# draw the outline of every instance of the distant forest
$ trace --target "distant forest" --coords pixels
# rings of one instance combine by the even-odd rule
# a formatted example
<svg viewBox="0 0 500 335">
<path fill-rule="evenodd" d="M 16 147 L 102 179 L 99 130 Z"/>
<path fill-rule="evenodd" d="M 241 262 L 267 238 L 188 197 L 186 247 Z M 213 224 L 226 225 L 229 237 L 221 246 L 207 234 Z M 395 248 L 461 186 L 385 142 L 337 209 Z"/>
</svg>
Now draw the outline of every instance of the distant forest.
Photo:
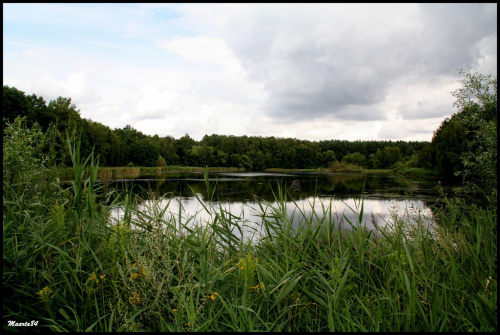
<svg viewBox="0 0 500 335">
<path fill-rule="evenodd" d="M 163 166 L 234 167 L 262 171 L 269 168 L 300 169 L 326 168 L 337 162 L 344 162 L 365 168 L 384 169 L 396 167 L 423 168 L 436 171 L 443 180 L 453 181 L 463 168 L 463 154 L 469 151 L 469 145 L 473 139 L 468 125 L 457 116 L 466 112 L 460 113 L 444 120 L 440 127 L 434 133 L 433 142 L 413 141 L 352 141 L 331 139 L 318 141 L 301 140 L 293 138 L 262 137 L 258 136 L 205 135 L 201 141 L 194 140 L 187 134 L 177 139 L 170 136 L 147 135 L 128 125 L 121 129 L 117 128 L 113 129 L 98 122 L 82 118 L 79 111 L 69 97 L 60 97 L 47 103 L 43 98 L 35 95 L 26 95 L 22 90 L 3 85 L 3 119 L 4 129 L 20 115 L 28 127 L 40 127 L 44 134 L 43 152 L 49 166 L 72 166 L 67 147 L 67 137 L 81 140 L 81 154 L 85 157 L 94 149 L 94 153 L 99 156 L 99 166 L 115 167 L 122 166 Z M 494 106 L 487 106 L 486 111 L 482 114 L 487 122 L 494 120 L 496 130 L 496 76 Z"/>
</svg>

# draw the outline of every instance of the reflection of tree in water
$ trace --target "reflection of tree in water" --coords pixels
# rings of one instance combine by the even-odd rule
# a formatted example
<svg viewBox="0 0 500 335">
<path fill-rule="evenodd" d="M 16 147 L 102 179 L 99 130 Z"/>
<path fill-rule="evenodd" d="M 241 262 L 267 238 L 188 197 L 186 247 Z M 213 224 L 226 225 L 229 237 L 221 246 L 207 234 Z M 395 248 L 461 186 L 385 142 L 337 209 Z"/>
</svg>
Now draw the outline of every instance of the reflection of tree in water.
<svg viewBox="0 0 500 335">
<path fill-rule="evenodd" d="M 425 183 L 417 182 L 413 179 L 400 178 L 389 175 L 363 174 L 301 174 L 297 173 L 293 175 L 274 176 L 242 177 L 226 178 L 210 174 L 211 187 L 216 189 L 214 200 L 228 201 L 230 202 L 255 203 L 255 197 L 273 202 L 278 193 L 278 189 L 285 190 L 295 199 L 302 199 L 313 196 L 334 197 L 342 199 L 360 196 L 362 192 L 368 198 L 376 199 L 409 198 L 413 197 L 412 193 L 419 194 L 424 201 L 422 194 L 428 194 L 430 198 L 436 195 L 433 182 Z M 129 188 L 132 183 L 134 187 L 133 192 L 143 198 L 148 198 L 148 189 L 160 196 L 167 194 L 171 196 L 194 196 L 193 192 L 200 195 L 203 201 L 207 200 L 207 188 L 201 173 L 182 173 L 168 174 L 162 173 L 149 176 L 149 180 L 137 180 L 128 182 Z M 120 189 L 124 190 L 123 183 L 113 183 Z"/>
<path fill-rule="evenodd" d="M 355 193 L 360 193 L 363 189 L 364 185 L 366 189 L 365 181 L 366 179 L 366 175 L 340 174 L 334 174 L 332 175 L 328 175 L 327 179 L 329 188 L 336 193 L 343 195 Z M 327 193 L 332 193 L 330 192 L 324 192 Z"/>
</svg>

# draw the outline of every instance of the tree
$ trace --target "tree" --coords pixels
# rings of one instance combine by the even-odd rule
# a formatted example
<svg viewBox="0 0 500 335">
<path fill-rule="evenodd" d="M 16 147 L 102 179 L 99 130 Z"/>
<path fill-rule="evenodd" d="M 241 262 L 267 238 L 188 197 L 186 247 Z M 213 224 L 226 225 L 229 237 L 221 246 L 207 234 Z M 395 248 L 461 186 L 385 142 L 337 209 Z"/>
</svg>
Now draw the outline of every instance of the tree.
<svg viewBox="0 0 500 335">
<path fill-rule="evenodd" d="M 461 159 L 461 155 L 465 151 L 467 146 L 466 139 L 466 135 L 467 131 L 465 126 L 459 121 L 457 117 L 453 116 L 450 118 L 446 118 L 435 132 L 431 144 L 432 145 L 431 160 L 441 179 L 445 182 L 458 182 L 457 174 L 463 167 Z"/>
<path fill-rule="evenodd" d="M 366 162 L 366 158 L 360 153 L 358 152 L 354 152 L 356 153 L 348 154 L 345 157 L 344 155 L 343 161 L 344 161 L 348 163 L 355 164 L 360 166 L 364 166 Z"/>
<path fill-rule="evenodd" d="M 497 80 L 496 76 L 480 74 L 470 69 L 458 71 L 463 77 L 460 81 L 462 87 L 450 93 L 457 99 L 453 104 L 459 111 L 444 120 L 434 134 L 430 147 L 430 152 L 424 154 L 431 156 L 431 160 L 442 180 L 455 182 L 462 181 L 465 189 L 482 189 L 487 194 L 496 198 L 497 179 L 496 175 L 497 167 Z"/>
<path fill-rule="evenodd" d="M 382 149 L 378 149 L 373 158 L 373 161 L 378 163 L 373 163 L 379 165 L 375 167 L 382 168 L 388 168 L 390 167 L 398 161 L 400 160 L 400 156 L 401 150 L 399 147 L 395 147 L 387 146 Z"/>
<path fill-rule="evenodd" d="M 252 165 L 253 166 L 251 158 L 244 154 L 241 156 L 242 160 L 242 166 L 246 169 L 252 169 Z"/>
<path fill-rule="evenodd" d="M 301 144 L 295 148 L 295 167 L 301 169 L 309 168 L 310 167 L 314 166 L 313 151 L 305 144 Z"/>
<path fill-rule="evenodd" d="M 336 157 L 335 152 L 331 150 L 327 150 L 319 155 L 319 164 L 323 167 L 328 167 L 332 162 L 336 161 Z"/>
<path fill-rule="evenodd" d="M 230 161 L 229 161 L 230 166 L 237 167 L 237 168 L 241 168 L 243 167 L 243 163 L 242 158 L 240 154 L 232 154 L 230 157 Z"/>
<path fill-rule="evenodd" d="M 160 154 L 165 160 L 167 165 L 178 165 L 180 162 L 179 156 L 176 153 L 174 144 L 175 140 L 174 138 L 170 136 L 165 136 L 167 137 L 160 138 L 158 141 L 158 145 L 160 150 Z"/>
<path fill-rule="evenodd" d="M 214 148 L 210 146 L 202 145 L 193 145 L 188 152 L 189 160 L 187 160 L 188 165 L 193 166 L 212 166 L 215 159 Z"/>
<path fill-rule="evenodd" d="M 456 175 L 462 177 L 465 186 L 472 189 L 479 189 L 483 191 L 495 201 L 497 196 L 497 81 L 497 77 L 490 74 L 486 76 L 470 69 L 459 71 L 463 76 L 461 82 L 463 86 L 451 93 L 457 99 L 453 105 L 458 108 L 459 112 L 456 116 L 458 122 L 465 130 L 467 142 L 461 156 L 462 169 L 456 172 Z"/>
<path fill-rule="evenodd" d="M 14 87 L 10 87 L 4 84 L 3 89 L 3 94 L 2 98 L 3 106 L 2 115 L 4 119 L 4 123 L 3 128 L 5 129 L 7 126 L 5 121 L 13 123 L 17 116 L 23 117 L 28 115 L 30 107 L 24 92 Z M 32 120 L 29 120 L 30 125 L 32 125 Z"/>
<path fill-rule="evenodd" d="M 252 166 L 254 170 L 260 171 L 264 171 L 266 168 L 265 160 L 265 156 L 260 149 L 256 151 L 249 152 L 249 156 L 252 162 Z"/>
<path fill-rule="evenodd" d="M 157 164 L 159 156 L 159 148 L 144 141 L 137 143 L 131 145 L 130 157 L 130 161 L 136 166 L 154 167 Z"/>
<path fill-rule="evenodd" d="M 165 159 L 160 155 L 158 158 L 156 165 L 158 167 L 166 167 L 167 165 Z"/>
<path fill-rule="evenodd" d="M 189 154 L 192 147 L 197 142 L 193 139 L 187 134 L 186 134 L 178 140 L 175 141 L 175 147 L 176 153 L 178 156 L 181 164 L 187 165 L 189 158 Z"/>
<path fill-rule="evenodd" d="M 225 152 L 221 150 L 217 150 L 216 157 L 216 166 L 219 166 L 224 167 L 228 166 L 228 156 Z"/>
</svg>

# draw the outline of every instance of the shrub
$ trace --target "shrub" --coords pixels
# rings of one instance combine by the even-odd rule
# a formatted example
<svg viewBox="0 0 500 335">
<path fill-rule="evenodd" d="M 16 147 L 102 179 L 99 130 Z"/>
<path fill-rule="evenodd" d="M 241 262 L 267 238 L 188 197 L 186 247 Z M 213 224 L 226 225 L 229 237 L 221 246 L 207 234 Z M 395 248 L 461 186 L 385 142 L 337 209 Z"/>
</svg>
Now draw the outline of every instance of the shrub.
<svg viewBox="0 0 500 335">
<path fill-rule="evenodd" d="M 159 154 L 159 149 L 158 147 L 147 142 L 138 142 L 140 143 L 135 143 L 131 145 L 130 158 L 133 163 L 137 166 L 153 167 L 156 166 Z"/>
<path fill-rule="evenodd" d="M 361 166 L 364 166 L 366 159 L 361 153 L 357 152 L 349 154 L 343 157 L 343 161 L 347 163 L 353 164 Z"/>
<path fill-rule="evenodd" d="M 166 167 L 167 165 L 165 159 L 160 155 L 158 158 L 156 165 L 158 167 Z"/>
</svg>

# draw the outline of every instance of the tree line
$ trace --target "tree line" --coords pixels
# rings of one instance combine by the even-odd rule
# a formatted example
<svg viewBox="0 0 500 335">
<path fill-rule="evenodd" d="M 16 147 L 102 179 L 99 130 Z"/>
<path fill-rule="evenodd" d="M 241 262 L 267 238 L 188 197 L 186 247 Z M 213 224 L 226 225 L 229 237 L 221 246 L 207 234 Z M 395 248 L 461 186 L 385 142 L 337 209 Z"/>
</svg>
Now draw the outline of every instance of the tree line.
<svg viewBox="0 0 500 335">
<path fill-rule="evenodd" d="M 366 141 L 328 140 L 314 141 L 274 137 L 219 135 L 205 135 L 201 141 L 196 141 L 187 134 L 177 139 L 171 136 L 147 135 L 129 125 L 114 129 L 95 121 L 81 117 L 80 112 L 69 97 L 60 97 L 47 103 L 42 97 L 35 94 L 27 95 L 16 87 L 3 86 L 3 122 L 13 122 L 16 117 L 23 116 L 29 126 L 38 125 L 45 135 L 43 152 L 48 158 L 48 164 L 58 166 L 71 166 L 71 161 L 65 144 L 67 133 L 72 139 L 80 138 L 82 155 L 88 155 L 92 149 L 99 157 L 101 166 L 190 166 L 235 167 L 250 170 L 263 170 L 271 168 L 297 169 L 324 168 L 341 161 L 367 168 L 390 168 L 395 166 L 420 167 L 436 171 L 444 181 L 456 181 L 460 178 L 482 180 L 482 184 L 488 183 L 488 178 L 496 178 L 496 93 L 497 87 L 496 76 L 478 74 L 469 69 L 461 72 L 463 87 L 452 93 L 457 99 L 454 105 L 459 111 L 444 120 L 435 132 L 431 142 L 419 141 Z M 481 168 L 486 164 L 488 169 Z"/>
<path fill-rule="evenodd" d="M 427 142 L 411 141 L 358 141 L 336 140 L 311 141 L 292 138 L 263 137 L 257 136 L 205 135 L 201 141 L 196 141 L 187 134 L 177 139 L 171 136 L 147 135 L 129 125 L 114 129 L 95 121 L 81 117 L 80 112 L 69 97 L 59 97 L 47 104 L 43 97 L 39 97 L 35 94 L 27 95 L 17 88 L 3 85 L 3 116 L 5 121 L 13 122 L 17 116 L 24 117 L 29 127 L 38 124 L 48 139 L 44 149 L 53 164 L 59 166 L 69 166 L 71 162 L 64 144 L 67 130 L 72 138 L 79 138 L 82 142 L 81 149 L 84 156 L 94 149 L 99 156 L 101 166 L 160 166 L 165 165 L 235 167 L 253 170 L 264 170 L 270 168 L 301 169 L 328 167 L 333 161 L 343 161 L 369 168 L 387 168 L 399 160 L 411 157 L 421 151 Z"/>
</svg>

